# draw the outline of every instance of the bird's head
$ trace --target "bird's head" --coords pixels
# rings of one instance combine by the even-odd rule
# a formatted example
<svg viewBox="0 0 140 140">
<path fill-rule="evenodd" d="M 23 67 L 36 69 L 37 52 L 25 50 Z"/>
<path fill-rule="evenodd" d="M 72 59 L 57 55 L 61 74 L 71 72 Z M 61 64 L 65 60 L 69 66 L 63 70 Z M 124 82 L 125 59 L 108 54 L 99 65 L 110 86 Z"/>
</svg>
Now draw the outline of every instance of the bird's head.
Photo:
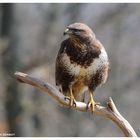
<svg viewBox="0 0 140 140">
<path fill-rule="evenodd" d="M 95 34 L 93 32 L 86 24 L 80 23 L 74 23 L 72 24 L 71 24 L 68 26 L 67 27 L 65 31 L 64 30 L 64 35 L 68 35 L 72 38 L 77 38 L 81 40 L 88 41 L 90 41 L 94 39 L 95 38 Z"/>
</svg>

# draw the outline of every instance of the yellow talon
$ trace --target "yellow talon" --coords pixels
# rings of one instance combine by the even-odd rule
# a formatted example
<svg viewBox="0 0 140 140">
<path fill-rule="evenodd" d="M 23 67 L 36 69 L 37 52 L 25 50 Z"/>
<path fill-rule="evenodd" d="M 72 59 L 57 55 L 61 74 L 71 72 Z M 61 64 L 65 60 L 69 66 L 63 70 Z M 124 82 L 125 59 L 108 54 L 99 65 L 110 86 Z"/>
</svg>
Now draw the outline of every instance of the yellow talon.
<svg viewBox="0 0 140 140">
<path fill-rule="evenodd" d="M 70 107 L 75 106 L 76 108 L 76 101 L 72 92 L 72 89 L 70 87 L 70 96 L 65 96 L 65 99 L 67 99 L 71 102 L 69 102 Z"/>
<path fill-rule="evenodd" d="M 87 108 L 88 110 L 91 106 L 91 110 L 93 114 L 94 110 L 95 102 L 94 102 L 92 93 L 90 91 L 90 100 L 87 106 Z"/>
</svg>

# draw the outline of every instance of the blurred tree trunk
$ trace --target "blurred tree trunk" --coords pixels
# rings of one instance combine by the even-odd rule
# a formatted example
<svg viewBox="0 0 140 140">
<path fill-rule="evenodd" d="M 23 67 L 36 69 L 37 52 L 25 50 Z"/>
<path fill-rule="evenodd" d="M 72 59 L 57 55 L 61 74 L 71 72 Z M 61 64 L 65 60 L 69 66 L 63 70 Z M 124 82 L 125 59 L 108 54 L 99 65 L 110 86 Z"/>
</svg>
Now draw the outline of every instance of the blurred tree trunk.
<svg viewBox="0 0 140 140">
<path fill-rule="evenodd" d="M 13 32 L 14 28 L 13 26 L 15 26 L 13 8 L 14 4 L 3 4 L 1 5 L 2 9 L 1 33 L 1 37 L 4 41 L 8 41 L 7 45 L 4 49 L 2 55 L 2 63 L 4 76 L 6 80 L 5 83 L 5 104 L 6 114 L 8 125 L 9 132 L 7 133 L 12 133 L 16 134 L 13 136 L 21 136 L 20 127 L 20 121 L 21 107 L 19 99 L 18 86 L 18 85 L 13 76 L 13 74 L 18 67 L 18 66 L 17 47 L 15 37 L 16 30 L 14 31 Z"/>
</svg>

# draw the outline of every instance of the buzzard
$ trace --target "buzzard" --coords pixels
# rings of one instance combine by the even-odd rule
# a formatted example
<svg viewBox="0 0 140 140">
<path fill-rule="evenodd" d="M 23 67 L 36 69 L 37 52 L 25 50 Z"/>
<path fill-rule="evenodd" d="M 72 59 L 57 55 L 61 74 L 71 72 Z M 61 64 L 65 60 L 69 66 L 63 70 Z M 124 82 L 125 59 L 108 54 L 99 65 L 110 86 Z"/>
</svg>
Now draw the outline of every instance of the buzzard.
<svg viewBox="0 0 140 140">
<path fill-rule="evenodd" d="M 67 97 L 65 98 L 70 100 L 70 106 L 76 105 L 76 100 L 78 101 L 82 101 L 84 97 L 84 93 L 89 94 L 90 99 L 88 103 L 87 108 L 91 107 L 93 113 L 95 103 L 93 99 L 93 95 L 95 91 L 96 87 L 105 83 L 107 79 L 108 75 L 108 71 L 109 65 L 108 57 L 104 47 L 103 46 L 100 42 L 100 41 L 96 39 L 94 32 L 86 25 L 82 23 L 74 23 L 70 25 L 69 25 L 64 32 L 64 35 L 68 35 L 69 37 L 62 42 L 61 46 L 56 59 L 55 76 L 56 84 L 59 88 L 59 90 Z"/>
</svg>

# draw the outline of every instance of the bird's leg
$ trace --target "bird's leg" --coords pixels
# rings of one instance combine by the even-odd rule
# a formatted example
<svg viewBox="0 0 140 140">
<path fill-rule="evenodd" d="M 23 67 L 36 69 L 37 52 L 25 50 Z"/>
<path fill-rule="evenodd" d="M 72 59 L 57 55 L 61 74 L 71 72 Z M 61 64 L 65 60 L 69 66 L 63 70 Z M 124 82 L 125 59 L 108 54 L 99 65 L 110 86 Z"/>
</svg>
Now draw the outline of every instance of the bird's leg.
<svg viewBox="0 0 140 140">
<path fill-rule="evenodd" d="M 89 101 L 87 106 L 87 110 L 91 107 L 92 114 L 94 111 L 94 106 L 99 105 L 100 105 L 100 102 L 95 102 L 93 98 L 93 94 L 90 90 L 90 101 Z"/>
<path fill-rule="evenodd" d="M 70 92 L 70 96 L 66 96 L 65 99 L 67 99 L 71 102 L 69 103 L 70 105 L 71 108 L 73 105 L 76 107 L 76 101 L 72 92 L 72 88 L 69 88 Z"/>
<path fill-rule="evenodd" d="M 90 92 L 90 100 L 87 106 L 87 108 L 88 110 L 91 106 L 91 110 L 93 114 L 94 110 L 95 102 L 94 103 L 92 92 Z"/>
</svg>

